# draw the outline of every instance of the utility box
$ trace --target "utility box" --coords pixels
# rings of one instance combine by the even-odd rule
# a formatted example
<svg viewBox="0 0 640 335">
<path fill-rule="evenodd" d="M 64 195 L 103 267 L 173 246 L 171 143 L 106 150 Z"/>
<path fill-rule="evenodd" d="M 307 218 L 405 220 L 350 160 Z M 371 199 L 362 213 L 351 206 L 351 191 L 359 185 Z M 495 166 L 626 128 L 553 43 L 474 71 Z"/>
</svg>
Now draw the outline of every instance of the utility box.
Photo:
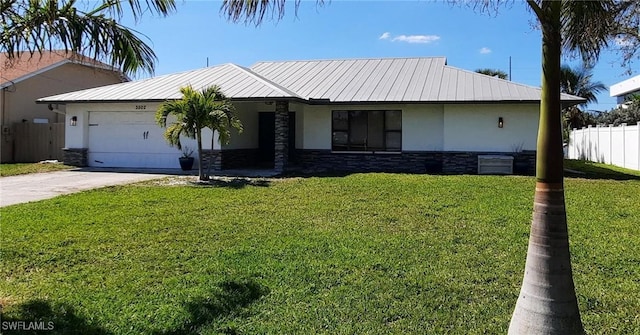
<svg viewBox="0 0 640 335">
<path fill-rule="evenodd" d="M 513 157 L 505 155 L 478 155 L 478 174 L 513 174 Z"/>
</svg>

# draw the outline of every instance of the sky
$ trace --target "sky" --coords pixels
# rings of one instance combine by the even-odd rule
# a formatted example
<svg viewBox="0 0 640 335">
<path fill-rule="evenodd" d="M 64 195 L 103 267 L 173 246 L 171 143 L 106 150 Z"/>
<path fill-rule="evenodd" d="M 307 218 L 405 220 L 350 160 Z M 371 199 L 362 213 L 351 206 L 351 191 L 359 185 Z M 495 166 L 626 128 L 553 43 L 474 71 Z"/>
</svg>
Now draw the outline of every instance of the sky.
<svg viewBox="0 0 640 335">
<path fill-rule="evenodd" d="M 221 1 L 178 0 L 177 12 L 167 17 L 145 15 L 137 22 L 125 17 L 122 23 L 144 35 L 158 57 L 155 76 L 189 70 L 226 63 L 233 63 L 248 67 L 259 61 L 353 58 L 414 57 L 445 56 L 449 66 L 472 71 L 482 68 L 498 69 L 511 74 L 512 81 L 539 87 L 541 72 L 541 36 L 532 13 L 526 8 L 526 4 L 518 0 L 499 8 L 497 13 L 488 13 L 463 5 L 453 5 L 446 1 L 352 1 L 334 0 L 318 6 L 316 1 L 302 0 L 296 14 L 292 0 L 287 3 L 284 17 L 278 21 L 269 17 L 260 25 L 230 22 L 220 11 Z M 614 51 L 604 50 L 593 71 L 593 79 L 604 83 L 607 87 L 640 73 L 640 60 L 633 63 L 631 76 L 620 65 L 620 58 Z M 616 103 L 607 90 L 597 96 L 599 103 L 589 105 L 586 109 L 603 111 L 615 108 Z M 581 65 L 578 58 L 564 57 L 563 62 L 574 67 Z"/>
</svg>

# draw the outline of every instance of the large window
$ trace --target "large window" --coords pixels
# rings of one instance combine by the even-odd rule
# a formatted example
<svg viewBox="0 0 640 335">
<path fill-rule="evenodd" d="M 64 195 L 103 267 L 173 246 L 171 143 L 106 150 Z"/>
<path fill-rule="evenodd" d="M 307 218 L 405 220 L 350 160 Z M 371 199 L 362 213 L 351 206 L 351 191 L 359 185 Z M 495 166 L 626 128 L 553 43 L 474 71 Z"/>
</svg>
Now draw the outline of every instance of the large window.
<svg viewBox="0 0 640 335">
<path fill-rule="evenodd" d="M 401 110 L 371 110 L 367 111 L 359 110 L 337 110 L 332 112 L 332 150 L 337 151 L 384 151 L 397 152 L 401 151 L 402 125 Z"/>
</svg>

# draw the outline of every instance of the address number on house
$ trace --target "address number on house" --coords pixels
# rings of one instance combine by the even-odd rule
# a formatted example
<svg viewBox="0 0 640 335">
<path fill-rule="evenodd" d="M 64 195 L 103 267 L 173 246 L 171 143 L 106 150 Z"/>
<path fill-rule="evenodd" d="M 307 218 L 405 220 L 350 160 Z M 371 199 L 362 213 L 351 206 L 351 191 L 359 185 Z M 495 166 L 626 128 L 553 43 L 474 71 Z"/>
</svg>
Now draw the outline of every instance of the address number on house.
<svg viewBox="0 0 640 335">
<path fill-rule="evenodd" d="M 144 105 L 136 105 L 135 108 L 137 110 L 146 110 L 146 107 L 148 106 Z"/>
</svg>

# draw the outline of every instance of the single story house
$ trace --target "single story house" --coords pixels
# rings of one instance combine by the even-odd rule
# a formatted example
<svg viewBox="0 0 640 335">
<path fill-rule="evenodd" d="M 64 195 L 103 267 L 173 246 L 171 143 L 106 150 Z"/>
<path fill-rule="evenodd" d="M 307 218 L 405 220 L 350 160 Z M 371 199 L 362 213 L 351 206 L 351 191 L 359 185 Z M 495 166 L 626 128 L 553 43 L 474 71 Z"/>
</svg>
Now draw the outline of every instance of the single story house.
<svg viewBox="0 0 640 335">
<path fill-rule="evenodd" d="M 131 82 L 40 98 L 39 103 L 66 104 L 66 163 L 82 166 L 109 167 L 177 168 L 180 152 L 165 143 L 162 130 L 154 121 L 154 113 L 163 101 L 182 98 L 178 88 L 190 84 L 197 90 L 216 83 L 233 102 L 244 127 L 244 133 L 233 135 L 228 145 L 213 144 L 214 166 L 221 169 L 267 167 L 282 171 L 292 166 L 323 170 L 472 173 L 492 171 L 492 164 L 502 165 L 494 171 L 508 173 L 513 159 L 527 164 L 527 172 L 533 172 L 539 115 L 540 89 L 448 66 L 444 57 L 353 59 L 260 62 L 248 68 L 227 64 Z M 563 104 L 567 106 L 584 102 L 581 97 L 562 95 Z M 203 143 L 211 143 L 211 132 Z M 481 165 L 484 160 L 489 165 L 485 171 Z"/>
<path fill-rule="evenodd" d="M 9 60 L 8 53 L 0 53 L 0 129 L 2 129 L 0 144 L 0 162 L 35 162 L 48 159 L 63 159 L 65 110 L 63 105 L 54 104 L 50 105 L 35 104 L 35 100 L 41 97 L 129 81 L 119 70 L 85 56 L 65 50 L 55 50 L 32 54 L 24 51 Z"/>
</svg>

